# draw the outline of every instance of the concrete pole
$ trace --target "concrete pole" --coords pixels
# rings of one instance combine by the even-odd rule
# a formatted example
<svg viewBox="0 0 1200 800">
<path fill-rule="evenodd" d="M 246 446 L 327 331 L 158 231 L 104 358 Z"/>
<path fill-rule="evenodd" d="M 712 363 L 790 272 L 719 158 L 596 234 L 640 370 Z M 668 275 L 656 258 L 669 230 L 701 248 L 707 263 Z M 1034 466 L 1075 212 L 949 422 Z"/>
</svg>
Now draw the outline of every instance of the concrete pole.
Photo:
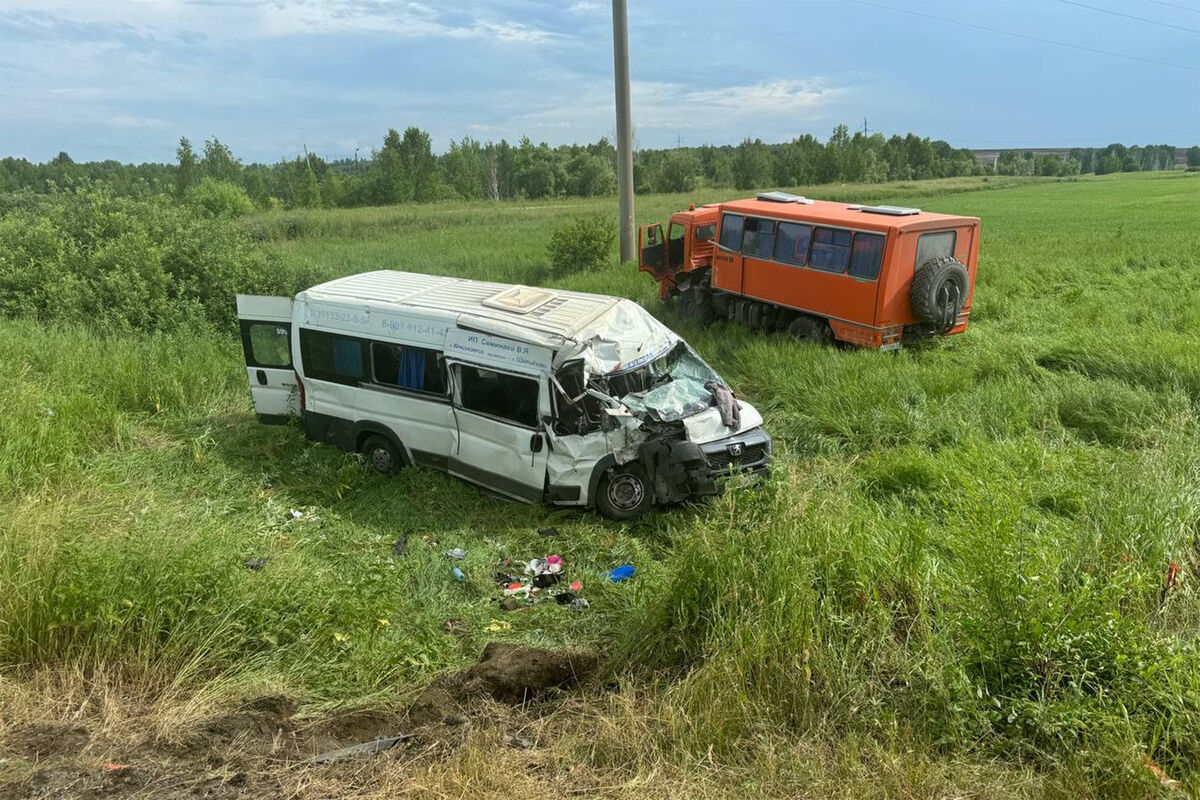
<svg viewBox="0 0 1200 800">
<path fill-rule="evenodd" d="M 616 139 L 619 205 L 619 226 L 620 258 L 623 263 L 636 260 L 636 247 L 634 215 L 633 151 L 630 100 L 630 78 L 628 52 L 627 17 L 627 0 L 613 0 L 614 66 L 616 110 Z"/>
</svg>

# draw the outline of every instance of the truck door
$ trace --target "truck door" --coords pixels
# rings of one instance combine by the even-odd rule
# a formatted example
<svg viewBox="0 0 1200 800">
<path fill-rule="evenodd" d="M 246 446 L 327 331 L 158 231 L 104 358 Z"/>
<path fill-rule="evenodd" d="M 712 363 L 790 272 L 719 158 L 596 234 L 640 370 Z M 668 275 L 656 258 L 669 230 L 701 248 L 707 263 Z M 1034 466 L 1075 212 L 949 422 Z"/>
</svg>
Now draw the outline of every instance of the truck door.
<svg viewBox="0 0 1200 800">
<path fill-rule="evenodd" d="M 528 501 L 540 501 L 543 497 L 547 470 L 548 446 L 541 425 L 543 410 L 548 412 L 549 404 L 544 380 L 464 363 L 453 363 L 451 367 L 454 386 L 454 409 L 458 430 L 457 452 L 451 455 L 447 466 L 450 473 L 488 487 L 505 495 Z"/>
<path fill-rule="evenodd" d="M 666 276 L 666 245 L 661 224 L 656 223 L 651 225 L 642 226 L 639 230 L 639 271 L 644 271 L 649 273 L 660 280 Z"/>
<path fill-rule="evenodd" d="M 298 384 L 293 364 L 291 342 L 292 320 L 292 298 L 283 297 L 236 295 L 241 337 L 253 402 L 260 421 L 266 424 L 285 424 L 290 416 L 298 416 L 300 412 Z"/>
</svg>

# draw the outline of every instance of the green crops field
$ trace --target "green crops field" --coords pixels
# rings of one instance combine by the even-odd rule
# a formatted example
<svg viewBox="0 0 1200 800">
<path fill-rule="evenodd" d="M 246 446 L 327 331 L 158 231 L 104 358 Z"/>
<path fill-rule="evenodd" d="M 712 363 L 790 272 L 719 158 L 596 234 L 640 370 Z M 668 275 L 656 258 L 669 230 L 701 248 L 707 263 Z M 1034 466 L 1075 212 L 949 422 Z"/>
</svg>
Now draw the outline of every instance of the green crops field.
<svg viewBox="0 0 1200 800">
<path fill-rule="evenodd" d="M 313 718 L 351 708 L 401 708 L 440 672 L 472 664 L 489 640 L 603 653 L 609 680 L 557 700 L 527 723 L 540 733 L 533 751 L 504 748 L 502 732 L 482 733 L 419 774 L 394 761 L 364 784 L 351 777 L 288 785 L 295 796 L 475 796 L 527 787 L 605 797 L 1152 797 L 1200 791 L 1200 176 L 1174 173 L 1044 182 L 967 179 L 897 185 L 803 187 L 812 197 L 901 202 L 984 221 L 975 310 L 968 334 L 894 354 L 818 348 L 721 324 L 699 331 L 656 303 L 652 281 L 612 255 L 601 270 L 551 279 L 545 248 L 553 229 L 571 215 L 615 215 L 615 201 L 453 205 L 275 213 L 235 222 L 289 284 L 372 269 L 393 268 L 572 288 L 634 297 L 685 336 L 764 417 L 778 449 L 775 476 L 763 489 L 734 491 L 706 505 L 655 512 L 632 526 L 581 513 L 503 502 L 444 474 L 414 468 L 383 480 L 337 450 L 307 442 L 297 429 L 260 427 L 253 418 L 239 346 L 231 330 L 190 322 L 159 333 L 73 321 L 20 318 L 20 298 L 8 298 L 0 340 L 0 705 L 0 738 L 36 715 L 125 732 L 91 746 L 90 758 L 115 759 L 104 743 L 173 732 L 173 722 L 268 692 L 290 695 Z M 500 558 L 523 559 L 559 552 L 592 605 L 579 615 L 548 602 L 523 613 L 501 613 L 490 576 Z M 649 222 L 712 195 L 639 197 L 639 221 Z M 0 782 L 23 788 L 39 764 L 13 754 L 0 761 Z M 632 582 L 604 584 L 603 572 L 626 561 L 639 568 Z M 466 582 L 455 582 L 443 550 L 464 547 Z M 147 279 L 121 278 L 120 291 L 144 291 Z M 394 558 L 391 543 L 406 535 L 408 555 Z M 1184 787 L 1168 789 L 1146 762 Z M 266 556 L 258 572 L 242 564 Z"/>
</svg>

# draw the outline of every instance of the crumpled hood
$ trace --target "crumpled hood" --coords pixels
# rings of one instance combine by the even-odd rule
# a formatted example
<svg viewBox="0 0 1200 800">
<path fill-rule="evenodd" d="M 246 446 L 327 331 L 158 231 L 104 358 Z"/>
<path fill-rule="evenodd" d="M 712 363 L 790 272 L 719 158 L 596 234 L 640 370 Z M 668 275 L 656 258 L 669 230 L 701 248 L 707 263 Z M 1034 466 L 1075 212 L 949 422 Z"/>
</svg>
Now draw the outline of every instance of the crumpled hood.
<svg viewBox="0 0 1200 800">
<path fill-rule="evenodd" d="M 699 444 L 703 444 L 725 438 L 760 426 L 763 421 L 761 414 L 749 403 L 738 400 L 741 426 L 737 431 L 733 430 L 722 423 L 719 409 L 713 407 L 682 420 L 690 441 Z"/>
<path fill-rule="evenodd" d="M 629 370 L 650 362 L 666 353 L 680 341 L 680 337 L 660 322 L 641 306 L 632 301 L 623 298 L 573 336 L 578 346 L 565 348 L 556 359 L 556 367 L 574 358 L 582 356 L 588 372 L 593 375 L 606 375 L 613 372 Z"/>
</svg>

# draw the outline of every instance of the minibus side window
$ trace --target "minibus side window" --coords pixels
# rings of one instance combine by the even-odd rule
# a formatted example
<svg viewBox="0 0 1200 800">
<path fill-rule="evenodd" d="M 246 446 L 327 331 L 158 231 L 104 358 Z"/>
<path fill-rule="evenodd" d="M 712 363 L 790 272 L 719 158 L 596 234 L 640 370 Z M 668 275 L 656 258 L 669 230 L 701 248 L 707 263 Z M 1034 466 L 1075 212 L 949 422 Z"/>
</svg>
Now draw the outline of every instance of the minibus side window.
<svg viewBox="0 0 1200 800">
<path fill-rule="evenodd" d="M 459 400 L 461 408 L 535 429 L 538 423 L 538 408 L 539 386 L 536 380 L 529 378 L 462 364 L 455 366 L 459 376 L 460 396 Z"/>
<path fill-rule="evenodd" d="M 556 419 L 555 432 L 561 435 L 582 434 L 599 429 L 602 410 L 599 400 L 585 391 L 584 371 L 582 362 L 576 361 L 566 365 L 555 375 L 561 390 L 556 387 L 555 394 Z"/>
<path fill-rule="evenodd" d="M 354 385 L 367 379 L 367 342 L 360 339 L 303 328 L 300 332 L 301 353 L 305 375 L 315 379 Z"/>
<path fill-rule="evenodd" d="M 446 383 L 444 367 L 440 360 L 440 353 L 434 350 L 391 343 L 372 342 L 371 349 L 374 381 L 379 384 L 414 391 L 442 395 L 446 395 Z"/>
</svg>

